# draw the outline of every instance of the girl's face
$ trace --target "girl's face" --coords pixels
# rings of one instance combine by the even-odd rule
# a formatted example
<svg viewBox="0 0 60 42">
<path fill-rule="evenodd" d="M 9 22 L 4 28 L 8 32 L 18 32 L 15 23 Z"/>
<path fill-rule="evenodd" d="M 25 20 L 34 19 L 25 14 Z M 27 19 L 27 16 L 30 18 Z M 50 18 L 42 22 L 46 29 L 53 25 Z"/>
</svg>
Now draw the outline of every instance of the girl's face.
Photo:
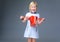
<svg viewBox="0 0 60 42">
<path fill-rule="evenodd" d="M 36 4 L 32 4 L 29 9 L 30 9 L 30 12 L 34 12 L 32 13 L 36 12 L 37 9 Z"/>
</svg>

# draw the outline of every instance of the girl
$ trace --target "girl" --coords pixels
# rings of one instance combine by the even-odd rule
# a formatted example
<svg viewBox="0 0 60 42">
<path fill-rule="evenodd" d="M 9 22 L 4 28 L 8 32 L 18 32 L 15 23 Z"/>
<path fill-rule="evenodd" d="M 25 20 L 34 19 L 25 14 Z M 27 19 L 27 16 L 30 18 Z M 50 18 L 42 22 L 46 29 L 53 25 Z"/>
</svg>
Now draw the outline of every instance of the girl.
<svg viewBox="0 0 60 42">
<path fill-rule="evenodd" d="M 22 22 L 25 22 L 27 19 L 27 25 L 24 33 L 24 37 L 28 38 L 28 42 L 36 42 L 36 39 L 40 38 L 39 37 L 38 31 L 37 24 L 41 24 L 45 18 L 42 18 L 41 21 L 37 20 L 38 21 L 34 20 L 36 21 L 36 25 L 35 26 L 31 26 L 30 23 L 29 17 L 34 16 L 38 17 L 39 19 L 39 13 L 35 12 L 37 11 L 37 2 L 33 1 L 29 4 L 29 12 L 25 15 L 27 16 L 20 16 L 20 20 L 21 18 Z"/>
</svg>

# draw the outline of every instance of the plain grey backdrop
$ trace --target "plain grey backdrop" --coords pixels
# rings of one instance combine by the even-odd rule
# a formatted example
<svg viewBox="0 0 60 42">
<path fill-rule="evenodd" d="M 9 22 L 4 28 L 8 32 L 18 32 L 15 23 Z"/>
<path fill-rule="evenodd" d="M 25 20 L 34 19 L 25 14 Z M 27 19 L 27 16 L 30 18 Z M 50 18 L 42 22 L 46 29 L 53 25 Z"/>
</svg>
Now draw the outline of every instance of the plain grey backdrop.
<svg viewBox="0 0 60 42">
<path fill-rule="evenodd" d="M 26 27 L 26 23 L 22 23 L 20 19 L 18 18 L 22 15 L 25 15 L 29 10 L 28 9 L 29 3 L 33 0 L 0 0 L 0 41 L 5 42 L 28 42 L 26 41 L 28 40 L 23 37 L 25 28 Z M 36 0 L 38 4 L 38 8 L 37 12 L 40 13 L 40 16 L 45 18 L 46 19 L 40 26 L 39 24 L 38 30 L 39 28 L 39 32 L 40 38 L 36 41 L 39 42 L 60 42 L 60 0 Z"/>
</svg>

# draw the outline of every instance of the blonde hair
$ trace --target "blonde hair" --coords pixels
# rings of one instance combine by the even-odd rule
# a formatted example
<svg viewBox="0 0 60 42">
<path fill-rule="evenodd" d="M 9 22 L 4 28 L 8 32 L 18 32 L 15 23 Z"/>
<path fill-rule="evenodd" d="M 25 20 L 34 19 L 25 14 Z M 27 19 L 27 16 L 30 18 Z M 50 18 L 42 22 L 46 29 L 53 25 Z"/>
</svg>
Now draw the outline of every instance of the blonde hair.
<svg viewBox="0 0 60 42">
<path fill-rule="evenodd" d="M 35 4 L 37 8 L 37 2 L 36 1 L 32 1 L 31 3 L 30 1 L 29 7 L 29 9 L 31 5 L 34 4 Z"/>
</svg>

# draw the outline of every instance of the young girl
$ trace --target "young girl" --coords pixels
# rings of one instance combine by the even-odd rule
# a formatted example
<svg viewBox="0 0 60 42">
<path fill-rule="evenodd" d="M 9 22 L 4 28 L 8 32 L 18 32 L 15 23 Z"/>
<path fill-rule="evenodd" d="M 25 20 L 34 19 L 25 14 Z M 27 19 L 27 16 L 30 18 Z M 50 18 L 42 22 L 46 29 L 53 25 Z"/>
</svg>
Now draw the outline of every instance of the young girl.
<svg viewBox="0 0 60 42">
<path fill-rule="evenodd" d="M 40 22 L 38 19 L 35 26 L 31 26 L 30 23 L 29 17 L 34 16 L 35 16 L 39 18 L 39 13 L 35 12 L 37 11 L 37 2 L 33 1 L 29 4 L 29 12 L 24 16 L 20 16 L 20 20 L 21 18 L 22 22 L 25 22 L 27 19 L 27 25 L 24 33 L 24 37 L 28 38 L 28 42 L 36 42 L 36 39 L 40 38 L 39 37 L 37 25 L 42 23 L 44 19 L 43 17 Z M 35 19 L 35 21 L 36 21 L 36 20 Z"/>
</svg>

